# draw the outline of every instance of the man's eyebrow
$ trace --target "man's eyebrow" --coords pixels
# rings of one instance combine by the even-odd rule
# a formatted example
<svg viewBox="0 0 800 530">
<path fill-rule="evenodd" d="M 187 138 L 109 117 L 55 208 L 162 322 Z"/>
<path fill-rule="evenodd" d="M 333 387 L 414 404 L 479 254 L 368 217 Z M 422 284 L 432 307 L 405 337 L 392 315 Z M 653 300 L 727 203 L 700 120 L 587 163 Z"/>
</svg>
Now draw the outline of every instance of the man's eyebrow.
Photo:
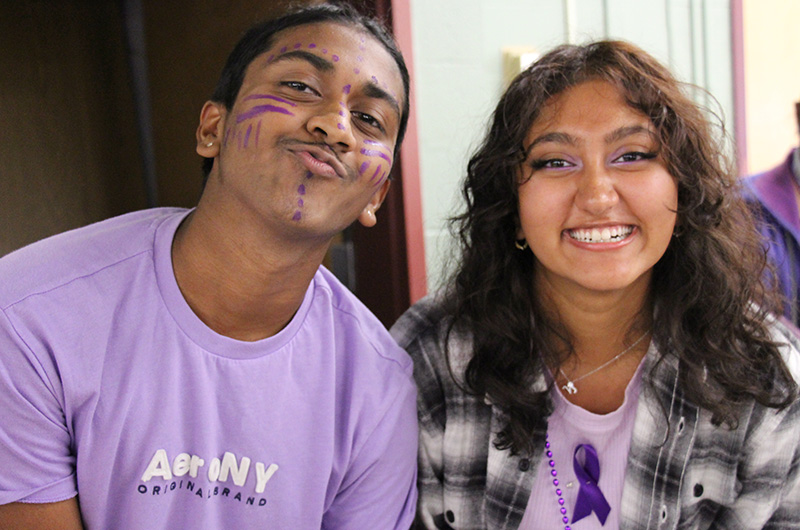
<svg viewBox="0 0 800 530">
<path fill-rule="evenodd" d="M 280 55 L 273 59 L 270 64 L 274 64 L 280 62 L 294 60 L 302 60 L 307 62 L 320 71 L 325 72 L 329 72 L 334 69 L 334 65 L 331 61 L 309 52 L 302 50 L 293 50 Z M 386 101 L 399 116 L 401 113 L 400 105 L 396 98 L 378 85 L 373 83 L 365 83 L 364 92 L 368 97 L 380 99 Z"/>
<path fill-rule="evenodd" d="M 373 83 L 367 83 L 364 88 L 364 94 L 369 97 L 383 100 L 387 102 L 397 114 L 399 117 L 401 113 L 399 102 L 387 91 L 382 88 L 378 85 Z"/>
<path fill-rule="evenodd" d="M 332 71 L 335 68 L 332 62 L 315 54 L 302 50 L 293 50 L 277 56 L 270 64 L 273 64 L 285 61 L 294 60 L 302 60 L 309 63 L 318 70 L 324 72 Z"/>
</svg>

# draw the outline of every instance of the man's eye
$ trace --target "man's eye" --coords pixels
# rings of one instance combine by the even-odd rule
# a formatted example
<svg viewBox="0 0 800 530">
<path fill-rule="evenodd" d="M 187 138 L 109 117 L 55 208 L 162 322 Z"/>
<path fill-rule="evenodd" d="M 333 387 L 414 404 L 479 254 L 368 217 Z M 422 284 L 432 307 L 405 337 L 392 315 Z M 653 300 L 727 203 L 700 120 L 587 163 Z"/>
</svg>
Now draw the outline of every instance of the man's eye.
<svg viewBox="0 0 800 530">
<path fill-rule="evenodd" d="M 368 114 L 356 111 L 352 111 L 352 116 L 364 123 L 372 127 L 382 130 L 381 123 L 377 119 L 372 116 Z"/>
<path fill-rule="evenodd" d="M 304 83 L 295 81 L 288 81 L 281 84 L 299 92 L 303 92 L 316 93 L 311 87 Z"/>
</svg>

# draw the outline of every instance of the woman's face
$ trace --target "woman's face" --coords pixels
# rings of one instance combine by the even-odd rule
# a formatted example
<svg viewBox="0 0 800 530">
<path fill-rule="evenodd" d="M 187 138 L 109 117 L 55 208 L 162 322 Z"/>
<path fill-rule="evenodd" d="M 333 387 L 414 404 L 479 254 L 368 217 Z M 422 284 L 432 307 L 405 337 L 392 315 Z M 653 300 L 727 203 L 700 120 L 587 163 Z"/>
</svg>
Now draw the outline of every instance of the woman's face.
<svg viewBox="0 0 800 530">
<path fill-rule="evenodd" d="M 584 290 L 608 292 L 635 289 L 645 293 L 649 288 L 652 268 L 666 250 L 675 227 L 678 198 L 677 185 L 659 152 L 659 142 L 652 125 L 646 116 L 628 106 L 620 92 L 611 84 L 600 80 L 585 82 L 571 88 L 549 100 L 532 126 L 525 140 L 526 158 L 520 169 L 519 203 L 520 219 L 519 238 L 525 238 L 536 258 L 535 274 L 538 284 L 546 290 Z"/>
</svg>

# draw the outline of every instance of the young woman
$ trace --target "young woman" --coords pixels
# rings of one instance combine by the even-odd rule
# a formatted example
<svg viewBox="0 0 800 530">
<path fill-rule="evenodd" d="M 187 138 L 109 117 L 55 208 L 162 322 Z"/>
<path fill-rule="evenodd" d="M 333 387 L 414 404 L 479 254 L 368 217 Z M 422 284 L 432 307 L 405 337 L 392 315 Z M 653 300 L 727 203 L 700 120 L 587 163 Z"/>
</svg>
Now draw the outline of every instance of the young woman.
<svg viewBox="0 0 800 530">
<path fill-rule="evenodd" d="M 514 80 L 497 106 L 487 138 L 469 164 L 464 189 L 467 209 L 456 221 L 462 247 L 462 258 L 447 290 L 412 307 L 391 330 L 415 360 L 420 425 L 419 522 L 425 528 L 487 529 L 700 528 L 773 528 L 800 525 L 800 407 L 796 396 L 800 362 L 797 338 L 769 313 L 774 301 L 759 281 L 765 262 L 757 234 L 704 115 L 665 68 L 641 50 L 627 43 L 604 41 L 582 46 L 562 46 L 547 54 Z"/>
</svg>

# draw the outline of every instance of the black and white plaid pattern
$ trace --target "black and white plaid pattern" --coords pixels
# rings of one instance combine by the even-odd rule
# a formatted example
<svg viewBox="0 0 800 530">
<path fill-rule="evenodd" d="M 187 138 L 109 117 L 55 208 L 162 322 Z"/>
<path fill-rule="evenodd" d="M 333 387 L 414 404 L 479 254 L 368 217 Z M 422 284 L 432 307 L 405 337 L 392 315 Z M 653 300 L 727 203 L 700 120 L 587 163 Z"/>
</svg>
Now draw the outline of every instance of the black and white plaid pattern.
<svg viewBox="0 0 800 530">
<path fill-rule="evenodd" d="M 626 473 L 620 517 L 620 529 L 771 529 L 800 528 L 800 401 L 780 412 L 752 403 L 742 409 L 737 430 L 712 425 L 709 413 L 685 400 L 678 381 L 678 359 L 668 355 L 652 374 L 659 353 L 652 344 L 645 360 L 643 388 L 639 400 Z M 443 349 L 445 322 L 431 296 L 408 310 L 390 330 L 397 341 L 413 358 L 417 385 L 420 428 L 418 524 L 427 529 L 489 530 L 516 529 L 524 515 L 542 454 L 512 456 L 508 450 L 501 451 L 492 446 L 493 436 L 504 424 L 503 413 L 496 407 L 459 389 L 448 370 Z M 800 344 L 795 336 L 779 323 L 774 324 L 775 339 L 787 344 L 784 355 L 797 380 L 800 371 Z M 451 352 L 468 352 L 469 338 L 451 336 Z M 454 374 L 463 374 L 465 355 L 454 355 L 451 364 Z M 543 439 L 545 433 L 531 433 Z"/>
</svg>

